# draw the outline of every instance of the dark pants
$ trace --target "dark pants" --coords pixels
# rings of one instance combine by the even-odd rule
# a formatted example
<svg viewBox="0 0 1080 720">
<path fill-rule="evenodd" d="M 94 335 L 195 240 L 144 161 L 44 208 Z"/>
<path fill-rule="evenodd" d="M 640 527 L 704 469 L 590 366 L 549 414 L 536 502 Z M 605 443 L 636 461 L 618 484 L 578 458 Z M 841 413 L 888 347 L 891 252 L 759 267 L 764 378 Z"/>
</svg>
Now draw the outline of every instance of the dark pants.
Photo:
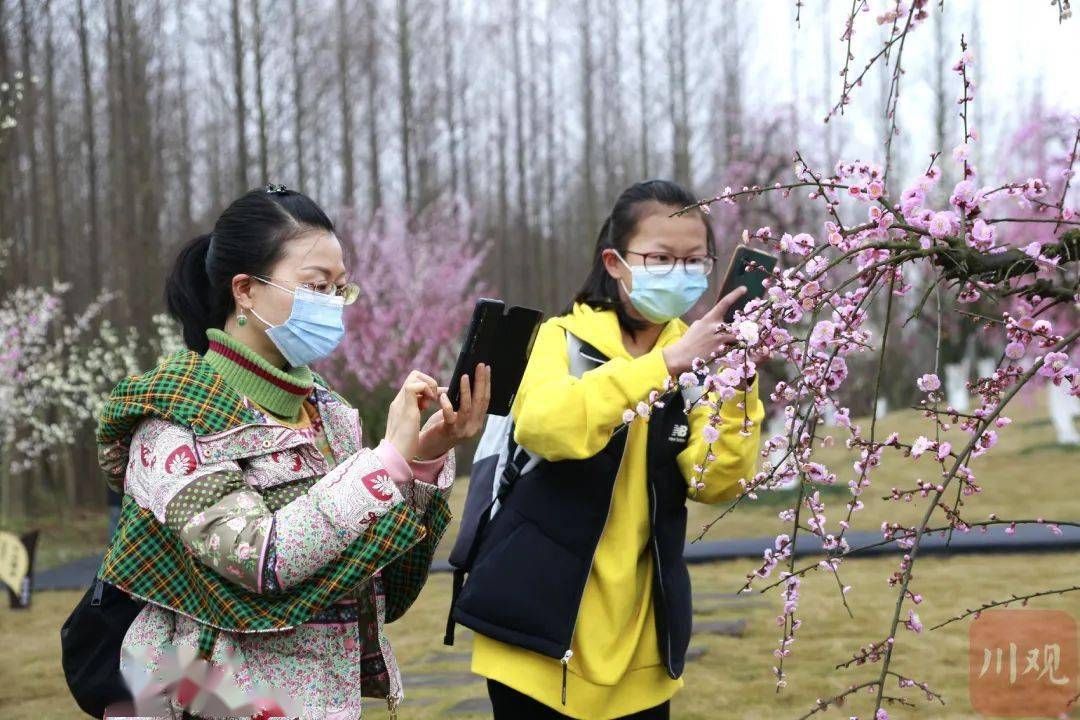
<svg viewBox="0 0 1080 720">
<path fill-rule="evenodd" d="M 555 720 L 568 717 L 522 693 L 489 678 L 487 683 L 495 720 Z M 670 702 L 666 701 L 660 705 L 620 718 L 620 720 L 669 720 Z"/>
</svg>

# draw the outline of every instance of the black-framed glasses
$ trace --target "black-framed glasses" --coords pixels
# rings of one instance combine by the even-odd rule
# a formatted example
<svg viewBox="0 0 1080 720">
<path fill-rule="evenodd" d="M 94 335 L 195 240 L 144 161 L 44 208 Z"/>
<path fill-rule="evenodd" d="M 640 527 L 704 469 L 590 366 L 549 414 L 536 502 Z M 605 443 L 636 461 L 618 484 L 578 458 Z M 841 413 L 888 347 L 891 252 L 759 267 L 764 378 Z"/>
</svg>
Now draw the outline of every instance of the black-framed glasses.
<svg viewBox="0 0 1080 720">
<path fill-rule="evenodd" d="M 360 287 L 355 283 L 349 283 L 339 286 L 332 282 L 326 281 L 309 282 L 263 276 L 252 276 L 258 279 L 288 292 L 288 288 L 277 286 L 273 281 L 296 283 L 296 287 L 301 287 L 320 294 L 342 297 L 345 305 L 350 305 L 357 299 L 360 293 Z"/>
<path fill-rule="evenodd" d="M 681 257 L 665 252 L 649 252 L 645 253 L 627 250 L 626 253 L 643 257 L 643 264 L 649 274 L 661 276 L 670 273 L 677 265 L 681 261 L 687 273 L 693 275 L 707 275 L 712 271 L 715 258 L 710 254 Z"/>
</svg>

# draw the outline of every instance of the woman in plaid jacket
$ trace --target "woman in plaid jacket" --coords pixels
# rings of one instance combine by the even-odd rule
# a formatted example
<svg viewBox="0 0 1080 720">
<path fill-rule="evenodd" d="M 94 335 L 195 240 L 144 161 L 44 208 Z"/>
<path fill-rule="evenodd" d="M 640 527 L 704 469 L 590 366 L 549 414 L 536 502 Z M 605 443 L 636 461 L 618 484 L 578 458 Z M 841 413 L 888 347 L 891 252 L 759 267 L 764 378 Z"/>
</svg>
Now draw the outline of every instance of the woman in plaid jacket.
<svg viewBox="0 0 1080 720">
<path fill-rule="evenodd" d="M 454 478 L 453 446 L 478 432 L 486 415 L 491 370 L 478 366 L 474 388 L 463 378 L 461 406 L 455 411 L 434 378 L 413 370 L 390 407 L 385 438 L 372 449 L 362 449 L 358 414 L 307 365 L 331 352 L 342 338 L 341 308 L 356 298 L 357 286 L 347 282 L 341 247 L 330 220 L 308 197 L 277 185 L 247 193 L 225 210 L 210 234 L 198 237 L 180 252 L 165 291 L 169 310 L 182 324 L 187 350 L 176 353 L 150 372 L 120 381 L 102 410 L 98 430 L 99 456 L 110 485 L 124 493 L 122 517 L 101 569 L 102 578 L 147 603 L 123 639 L 121 669 L 132 690 L 140 716 L 359 718 L 362 696 L 385 698 L 392 714 L 403 697 L 401 677 L 383 627 L 403 614 L 423 586 L 434 550 L 450 518 L 446 498 Z M 439 408 L 421 428 L 421 414 L 429 405 Z M 222 668 L 209 673 L 202 658 Z"/>
</svg>

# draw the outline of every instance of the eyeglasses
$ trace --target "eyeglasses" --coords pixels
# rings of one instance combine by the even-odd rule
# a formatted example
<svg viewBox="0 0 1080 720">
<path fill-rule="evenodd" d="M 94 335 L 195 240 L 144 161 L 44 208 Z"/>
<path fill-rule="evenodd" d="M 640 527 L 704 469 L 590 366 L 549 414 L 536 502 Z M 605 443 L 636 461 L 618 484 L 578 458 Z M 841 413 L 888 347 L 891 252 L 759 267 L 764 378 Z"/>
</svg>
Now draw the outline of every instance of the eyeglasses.
<svg viewBox="0 0 1080 720">
<path fill-rule="evenodd" d="M 714 263 L 714 255 L 697 255 L 685 257 L 679 257 L 669 253 L 661 252 L 650 252 L 644 253 L 626 250 L 625 253 L 642 256 L 644 266 L 649 274 L 660 276 L 670 273 L 681 260 L 687 273 L 693 275 L 708 275 L 712 270 Z"/>
<path fill-rule="evenodd" d="M 352 304 L 358 298 L 360 291 L 359 285 L 350 282 L 340 286 L 328 281 L 308 282 L 262 276 L 251 276 L 288 292 L 288 288 L 282 288 L 271 281 L 276 280 L 280 282 L 286 282 L 295 283 L 297 288 L 303 288 L 321 294 L 342 297 L 345 305 Z"/>
</svg>

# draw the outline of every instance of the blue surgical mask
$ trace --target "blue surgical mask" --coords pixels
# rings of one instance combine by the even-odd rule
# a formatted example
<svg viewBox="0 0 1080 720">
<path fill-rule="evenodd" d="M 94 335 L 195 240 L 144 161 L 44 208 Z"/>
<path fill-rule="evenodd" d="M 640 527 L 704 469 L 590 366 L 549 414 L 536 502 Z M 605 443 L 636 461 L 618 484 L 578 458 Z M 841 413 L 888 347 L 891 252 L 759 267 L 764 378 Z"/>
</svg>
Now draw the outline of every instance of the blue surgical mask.
<svg viewBox="0 0 1080 720">
<path fill-rule="evenodd" d="M 267 326 L 266 334 L 292 366 L 302 366 L 329 356 L 340 343 L 344 336 L 343 312 L 344 297 L 319 293 L 302 287 L 291 290 L 267 281 L 262 281 L 293 294 L 293 302 L 290 315 L 284 324 L 274 326 L 268 323 L 252 309 L 252 313 Z"/>
<path fill-rule="evenodd" d="M 664 275 L 651 274 L 644 266 L 630 266 L 616 250 L 616 255 L 632 273 L 632 289 L 627 291 L 630 300 L 635 309 L 644 317 L 654 323 L 663 323 L 685 314 L 705 292 L 708 286 L 708 279 L 706 275 L 687 272 L 685 265 L 679 264 Z M 625 291 L 626 286 L 620 281 Z"/>
</svg>

